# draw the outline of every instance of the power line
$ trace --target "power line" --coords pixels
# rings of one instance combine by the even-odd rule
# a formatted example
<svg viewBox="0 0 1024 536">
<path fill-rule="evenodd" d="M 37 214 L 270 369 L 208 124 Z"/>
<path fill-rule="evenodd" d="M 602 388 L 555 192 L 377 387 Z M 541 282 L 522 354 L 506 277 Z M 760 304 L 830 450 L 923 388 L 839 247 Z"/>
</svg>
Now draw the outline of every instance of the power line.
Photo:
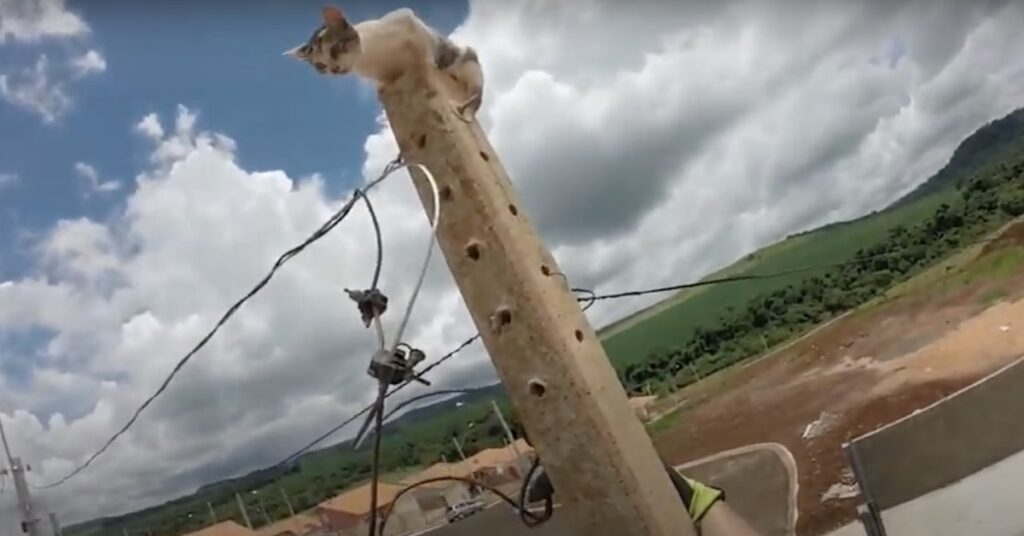
<svg viewBox="0 0 1024 536">
<path fill-rule="evenodd" d="M 282 254 L 275 262 L 268 273 L 247 293 L 227 310 L 208 333 L 183 357 L 178 362 L 156 391 L 145 400 L 135 411 L 129 420 L 83 463 L 57 481 L 37 488 L 42 489 L 52 488 L 62 484 L 77 475 L 86 468 L 134 425 L 141 413 L 161 395 L 183 367 L 209 342 L 226 322 L 250 299 L 263 289 L 283 265 L 330 232 L 347 217 L 357 199 L 362 198 L 366 204 L 378 234 L 378 262 L 382 261 L 382 249 L 379 237 L 379 226 L 373 209 L 366 195 L 367 191 L 400 166 L 400 157 L 387 165 L 380 178 L 370 183 L 362 190 L 357 189 L 355 194 L 319 228 L 301 243 Z M 374 287 L 379 276 L 380 266 L 374 271 Z"/>
<path fill-rule="evenodd" d="M 342 429 L 366 414 L 375 406 L 373 402 L 359 411 L 323 433 L 270 468 L 275 469 L 292 462 Z M 478 333 L 464 341 L 454 349 L 438 359 L 430 365 L 424 368 L 416 374 L 415 378 L 420 378 L 456 355 L 474 342 L 480 337 Z M 389 398 L 415 381 L 412 377 L 386 393 L 385 398 Z"/>
<path fill-rule="evenodd" d="M 717 278 L 647 289 L 627 291 L 597 295 L 591 290 L 583 288 L 572 288 L 572 292 L 585 293 L 589 295 L 579 297 L 578 301 L 585 302 L 584 307 L 588 307 L 597 301 L 639 296 L 727 283 L 778 278 L 802 272 L 853 265 L 879 258 L 900 255 L 901 251 L 883 253 L 840 262 L 805 266 L 774 272 Z M 305 453 L 372 409 L 372 403 L 359 412 L 322 434 L 278 464 L 282 465 L 291 461 Z M 476 334 L 464 341 L 451 351 L 420 371 L 416 376 L 419 377 L 424 375 L 456 355 L 478 339 L 480 335 Z M 993 241 L 995 239 L 981 239 L 964 245 L 967 247 Z M 388 392 L 388 398 L 406 386 L 407 382 Z"/>
<path fill-rule="evenodd" d="M 636 290 L 582 297 L 577 300 L 593 302 L 614 299 L 689 289 L 706 286 L 728 283 L 770 279 L 783 277 L 799 273 L 855 265 L 879 258 L 895 256 L 903 254 L 905 250 L 891 252 L 886 252 L 874 255 L 859 257 L 846 261 L 803 266 L 769 273 L 740 275 L 709 279 L 699 281 L 640 290 Z M 968 247 L 994 241 L 996 238 L 986 238 L 965 244 L 961 247 Z M 572 289 L 582 291 L 585 289 Z"/>
</svg>

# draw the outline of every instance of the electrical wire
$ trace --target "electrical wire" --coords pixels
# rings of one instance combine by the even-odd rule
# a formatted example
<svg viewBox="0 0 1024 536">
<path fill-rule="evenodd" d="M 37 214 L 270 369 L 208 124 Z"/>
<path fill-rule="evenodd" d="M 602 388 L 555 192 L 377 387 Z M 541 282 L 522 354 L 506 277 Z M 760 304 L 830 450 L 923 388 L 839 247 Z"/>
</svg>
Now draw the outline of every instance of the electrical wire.
<svg viewBox="0 0 1024 536">
<path fill-rule="evenodd" d="M 379 476 L 379 465 L 382 437 L 382 432 L 384 409 L 384 403 L 386 396 L 388 383 L 382 381 L 379 385 L 379 393 L 377 399 L 375 414 L 375 423 L 374 427 L 375 433 L 371 463 L 371 474 L 369 536 L 377 536 L 377 520 Z M 383 525 L 381 532 L 383 535 Z"/>
<path fill-rule="evenodd" d="M 402 342 L 402 337 L 410 319 L 423 284 L 434 248 L 441 210 L 439 188 L 433 175 L 427 167 L 418 163 L 400 165 L 396 169 L 415 167 L 419 169 L 428 181 L 432 192 L 433 209 L 431 220 L 431 229 L 423 262 L 412 293 L 395 334 L 393 344 L 388 355 L 394 355 Z M 381 444 L 385 402 L 388 395 L 388 388 L 389 382 L 382 379 L 373 415 L 375 419 L 374 430 L 375 439 L 371 461 L 371 486 L 369 536 L 377 536 L 377 517 L 380 450 Z M 356 439 L 357 447 L 360 439 Z"/>
<path fill-rule="evenodd" d="M 402 341 L 402 337 L 407 326 L 427 272 L 434 247 L 441 209 L 439 189 L 436 181 L 433 175 L 426 166 L 417 163 L 400 165 L 397 169 L 415 167 L 419 169 L 427 179 L 431 187 L 432 192 L 433 208 L 431 222 L 431 231 L 422 265 L 414 289 L 395 335 L 394 341 L 391 351 L 392 355 Z"/>
<path fill-rule="evenodd" d="M 386 420 L 405 407 L 424 399 L 451 394 L 464 394 L 480 388 L 466 388 L 464 389 L 445 389 L 433 391 L 412 397 L 400 403 L 389 410 L 383 418 Z"/>
<path fill-rule="evenodd" d="M 399 347 L 403 344 L 402 337 L 407 326 L 426 275 L 436 239 L 436 233 L 441 211 L 439 188 L 433 175 L 426 166 L 416 163 L 409 164 L 401 163 L 389 171 L 373 184 L 377 184 L 387 178 L 392 172 L 405 168 L 416 167 L 424 174 L 432 190 L 433 209 L 431 219 L 431 230 L 424 259 L 414 288 L 395 334 L 394 341 L 387 355 L 394 355 Z M 377 410 L 383 411 L 384 400 L 387 395 L 382 392 L 378 398 L 370 414 L 356 435 L 354 445 L 356 449 L 360 447 L 370 423 L 375 419 Z M 386 349 L 383 332 L 379 322 L 379 317 L 374 316 L 375 322 L 377 322 L 380 346 L 381 351 Z"/>
<path fill-rule="evenodd" d="M 133 426 L 143 411 L 151 405 L 166 389 L 180 371 L 215 335 L 226 322 L 248 301 L 267 285 L 281 267 L 308 247 L 325 236 L 346 218 L 351 211 L 356 200 L 361 197 L 366 203 L 379 234 L 379 228 L 371 205 L 365 193 L 400 165 L 400 158 L 397 158 L 386 166 L 384 175 L 357 192 L 323 224 L 306 239 L 278 257 L 267 274 L 248 292 L 232 305 L 228 309 L 205 336 L 184 356 L 178 362 L 154 393 L 147 398 L 134 412 L 127 422 L 84 462 L 69 473 L 55 482 L 42 486 L 37 486 L 36 489 L 49 489 L 63 484 L 85 469 Z M 380 271 L 379 267 L 375 270 L 374 281 L 374 288 Z M 382 261 L 382 247 L 378 252 L 378 261 Z"/>
<path fill-rule="evenodd" d="M 596 295 L 589 289 L 573 288 L 573 292 L 582 292 L 590 295 L 577 298 L 581 302 L 586 302 L 585 307 L 589 307 L 596 301 L 629 297 L 675 290 L 680 290 L 724 283 L 783 277 L 794 273 L 850 265 L 883 257 L 896 255 L 903 252 L 889 252 L 843 262 L 801 267 L 777 272 L 712 279 L 649 289 Z M 373 403 L 325 432 L 278 464 L 282 465 L 291 461 L 305 453 L 372 409 Z M 423 376 L 456 355 L 477 340 L 481 335 L 476 334 L 462 342 L 462 343 L 430 365 L 420 370 L 415 377 Z M 413 381 L 411 377 L 409 380 L 390 391 L 387 396 L 393 395 Z M 965 244 L 965 247 L 990 242 L 994 239 L 983 239 Z"/>
<path fill-rule="evenodd" d="M 354 195 L 358 195 L 363 200 L 369 214 L 373 226 L 376 242 L 376 248 L 377 254 L 375 267 L 370 288 L 371 292 L 378 289 L 379 282 L 383 264 L 383 239 L 380 225 L 375 211 L 367 193 L 357 188 Z M 379 316 L 375 315 L 373 321 L 378 338 L 378 342 L 381 348 L 385 346 L 384 331 Z"/>
<path fill-rule="evenodd" d="M 587 300 L 585 304 L 582 307 L 582 311 L 585 312 L 596 303 L 596 295 L 594 291 L 589 289 L 583 288 L 572 288 L 571 290 L 576 293 L 585 293 L 589 295 L 581 299 L 578 298 L 579 301 Z"/>
<path fill-rule="evenodd" d="M 553 498 L 549 496 L 545 498 L 545 510 L 543 516 L 539 517 L 533 515 L 527 508 L 527 498 L 530 482 L 540 465 L 540 457 L 535 457 L 528 471 L 524 478 L 520 491 L 518 505 L 517 509 L 521 520 L 527 527 L 533 527 L 542 524 L 551 518 L 553 513 Z"/>
<path fill-rule="evenodd" d="M 376 403 L 372 403 L 333 427 L 329 429 L 273 466 L 271 470 L 281 467 L 297 459 L 330 437 L 372 410 Z M 419 371 L 415 377 L 420 378 L 456 355 L 479 338 L 479 333 L 464 341 L 458 346 L 428 366 Z M 413 382 L 414 378 L 410 378 L 389 391 L 384 397 L 389 398 Z"/>
<path fill-rule="evenodd" d="M 605 300 L 641 296 L 651 294 L 682 290 L 726 283 L 760 280 L 778 278 L 804 272 L 822 270 L 855 265 L 880 258 L 890 257 L 902 254 L 902 250 L 855 258 L 847 261 L 811 265 L 807 265 L 779 271 L 761 274 L 751 274 L 701 280 L 701 281 L 658 287 L 649 289 L 628 291 L 590 296 L 583 298 L 578 298 L 579 301 L 590 300 L 591 303 Z M 994 241 L 994 238 L 986 238 L 965 244 L 961 247 L 968 247 Z M 584 289 L 572 289 L 578 291 L 584 291 Z"/>
<path fill-rule="evenodd" d="M 494 487 L 484 483 L 468 478 L 453 476 L 440 476 L 426 479 L 407 486 L 396 493 L 389 506 L 382 516 L 380 526 L 380 533 L 383 534 L 386 527 L 386 523 L 399 500 L 402 496 L 416 488 L 425 485 L 438 482 L 449 481 L 455 481 L 482 488 L 496 495 L 500 499 L 515 509 L 522 515 L 528 516 L 538 524 L 547 520 L 542 516 L 538 516 L 532 512 L 524 508 L 520 509 L 520 503 L 513 499 L 503 492 Z M 549 502 L 546 506 L 546 512 L 547 518 L 551 518 L 548 509 L 552 507 Z M 528 481 L 524 481 L 524 488 Z"/>
</svg>

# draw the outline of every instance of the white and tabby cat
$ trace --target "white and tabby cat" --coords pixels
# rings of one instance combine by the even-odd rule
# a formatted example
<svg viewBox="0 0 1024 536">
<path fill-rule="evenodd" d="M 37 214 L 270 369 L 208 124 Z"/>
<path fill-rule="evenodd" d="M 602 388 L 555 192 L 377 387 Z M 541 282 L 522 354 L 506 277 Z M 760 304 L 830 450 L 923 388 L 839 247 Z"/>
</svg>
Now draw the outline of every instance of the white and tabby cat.
<svg viewBox="0 0 1024 536">
<path fill-rule="evenodd" d="M 398 77 L 416 61 L 424 61 L 437 67 L 442 73 L 441 79 L 461 115 L 469 111 L 474 116 L 481 106 L 483 89 L 483 73 L 475 50 L 467 46 L 458 46 L 429 27 L 408 8 L 395 10 L 378 19 L 369 20 L 351 25 L 339 8 L 331 6 L 323 9 L 323 24 L 315 30 L 307 42 L 284 53 L 308 63 L 322 74 L 342 75 L 351 72 L 376 84 L 387 84 Z"/>
</svg>

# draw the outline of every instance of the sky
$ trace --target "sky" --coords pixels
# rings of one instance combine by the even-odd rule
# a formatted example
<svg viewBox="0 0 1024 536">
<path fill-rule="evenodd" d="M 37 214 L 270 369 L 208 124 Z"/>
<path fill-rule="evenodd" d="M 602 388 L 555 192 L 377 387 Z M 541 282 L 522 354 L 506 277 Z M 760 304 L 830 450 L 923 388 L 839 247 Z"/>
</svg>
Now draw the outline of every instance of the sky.
<svg viewBox="0 0 1024 536">
<path fill-rule="evenodd" d="M 378 173 L 397 150 L 370 85 L 351 76 L 328 78 L 280 53 L 304 41 L 319 23 L 320 3 L 301 1 L 199 2 L 90 0 L 0 0 L 0 413 L 15 451 L 33 464 L 29 482 L 42 485 L 60 478 L 98 448 L 157 387 L 176 362 L 267 269 L 280 253 L 302 240 L 340 206 L 350 190 Z M 477 49 L 487 84 L 479 120 L 515 183 L 523 213 L 535 224 L 573 285 L 609 292 L 689 281 L 795 232 L 878 210 L 907 193 L 946 163 L 958 143 L 980 126 L 1024 105 L 1023 4 L 1009 1 L 808 1 L 642 2 L 509 0 L 437 1 L 406 4 L 440 32 Z M 56 511 L 66 523 L 138 509 L 192 491 L 202 483 L 270 465 L 372 400 L 374 383 L 364 372 L 375 340 L 342 290 L 368 286 L 375 252 L 369 217 L 358 207 L 342 225 L 291 263 L 193 359 L 133 429 L 88 469 L 64 485 L 36 494 L 42 509 Z M 381 286 L 395 304 L 407 301 L 428 233 L 427 220 L 406 176 L 398 173 L 371 195 L 384 227 L 385 257 Z M 439 252 L 431 265 L 406 338 L 435 358 L 476 332 Z M 497 380 L 487 357 L 477 344 L 433 373 L 434 386 L 477 386 Z M 587 312 L 597 326 L 652 303 L 646 298 L 601 303 Z M 378 17 L 402 3 L 348 1 L 341 7 L 352 20 Z M 0 494 L 0 519 L 11 519 L 12 495 Z M 384 317 L 388 334 L 396 329 L 397 313 Z"/>
</svg>

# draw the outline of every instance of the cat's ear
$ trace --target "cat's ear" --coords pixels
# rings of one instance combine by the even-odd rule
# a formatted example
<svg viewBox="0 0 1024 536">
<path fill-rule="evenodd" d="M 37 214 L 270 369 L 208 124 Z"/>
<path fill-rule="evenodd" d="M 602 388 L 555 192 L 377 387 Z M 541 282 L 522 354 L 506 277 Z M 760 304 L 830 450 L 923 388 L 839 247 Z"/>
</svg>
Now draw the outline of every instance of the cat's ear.
<svg viewBox="0 0 1024 536">
<path fill-rule="evenodd" d="M 286 51 L 282 55 L 294 58 L 300 60 L 304 60 L 308 57 L 309 47 L 307 43 L 302 45 L 298 46 Z"/>
<path fill-rule="evenodd" d="M 328 6 L 323 8 L 322 12 L 324 23 L 328 28 L 340 30 L 345 28 L 349 25 L 345 17 L 340 9 L 334 6 Z"/>
</svg>

